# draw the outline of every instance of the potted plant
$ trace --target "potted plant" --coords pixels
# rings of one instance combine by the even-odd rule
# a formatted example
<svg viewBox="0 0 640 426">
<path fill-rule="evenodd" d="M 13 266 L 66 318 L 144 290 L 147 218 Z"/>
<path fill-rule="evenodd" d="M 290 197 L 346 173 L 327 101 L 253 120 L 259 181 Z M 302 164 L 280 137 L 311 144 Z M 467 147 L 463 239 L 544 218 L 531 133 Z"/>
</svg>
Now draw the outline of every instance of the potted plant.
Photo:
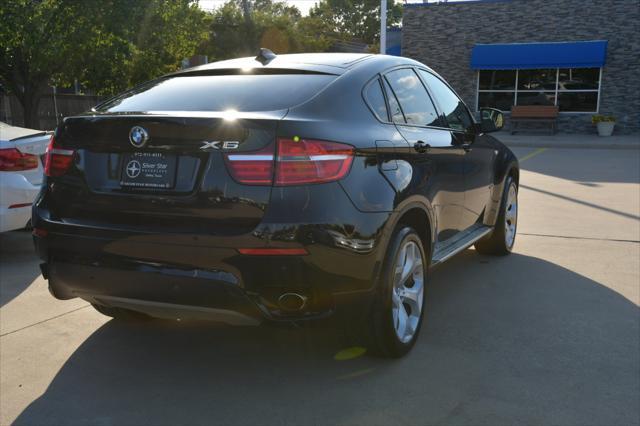
<svg viewBox="0 0 640 426">
<path fill-rule="evenodd" d="M 598 115 L 594 115 L 592 118 L 592 123 L 596 124 L 599 136 L 611 136 L 613 132 L 616 120 L 613 116 Z"/>
</svg>

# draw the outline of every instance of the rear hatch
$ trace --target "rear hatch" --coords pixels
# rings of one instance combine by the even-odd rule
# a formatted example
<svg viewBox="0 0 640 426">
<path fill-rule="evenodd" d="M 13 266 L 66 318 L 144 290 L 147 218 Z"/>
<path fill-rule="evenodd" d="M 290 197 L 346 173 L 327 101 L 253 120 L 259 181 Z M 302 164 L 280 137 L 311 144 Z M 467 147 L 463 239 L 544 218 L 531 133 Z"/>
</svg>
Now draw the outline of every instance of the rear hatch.
<svg viewBox="0 0 640 426">
<path fill-rule="evenodd" d="M 258 225 L 264 214 L 270 198 L 273 161 L 278 122 L 286 115 L 287 108 L 306 101 L 332 81 L 336 76 L 321 74 L 297 74 L 174 76 L 151 82 L 111 100 L 85 115 L 67 118 L 56 134 L 53 151 L 73 155 L 73 163 L 59 176 L 52 177 L 45 201 L 53 219 L 76 225 L 143 232 L 184 233 L 229 236 L 249 233 Z"/>
</svg>

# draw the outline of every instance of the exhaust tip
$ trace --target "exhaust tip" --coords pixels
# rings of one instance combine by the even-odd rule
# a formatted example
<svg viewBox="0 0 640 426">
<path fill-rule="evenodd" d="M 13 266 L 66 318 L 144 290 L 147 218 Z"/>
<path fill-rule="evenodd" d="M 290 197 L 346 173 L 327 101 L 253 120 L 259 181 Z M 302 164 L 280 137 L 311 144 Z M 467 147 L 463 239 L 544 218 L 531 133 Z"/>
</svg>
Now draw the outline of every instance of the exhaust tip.
<svg viewBox="0 0 640 426">
<path fill-rule="evenodd" d="M 278 299 L 278 303 L 280 307 L 284 310 L 289 311 L 298 311 L 302 310 L 305 306 L 307 301 L 307 297 L 296 293 L 283 293 Z"/>
</svg>

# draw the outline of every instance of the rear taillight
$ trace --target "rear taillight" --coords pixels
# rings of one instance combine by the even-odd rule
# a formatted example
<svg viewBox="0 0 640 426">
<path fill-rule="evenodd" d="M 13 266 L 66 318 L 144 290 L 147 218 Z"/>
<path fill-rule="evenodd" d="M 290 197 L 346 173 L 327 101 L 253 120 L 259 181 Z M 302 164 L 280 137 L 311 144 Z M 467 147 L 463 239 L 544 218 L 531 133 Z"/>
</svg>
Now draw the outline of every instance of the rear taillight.
<svg viewBox="0 0 640 426">
<path fill-rule="evenodd" d="M 17 149 L 13 148 L 8 149 L 0 149 L 0 171 L 22 171 L 36 169 L 38 166 L 38 156 L 21 152 Z"/>
<path fill-rule="evenodd" d="M 280 186 L 321 183 L 338 180 L 346 176 L 349 171 L 354 155 L 354 150 L 352 146 L 333 142 L 303 139 L 297 141 L 288 139 L 278 139 L 278 146 L 275 185 Z"/>
<path fill-rule="evenodd" d="M 267 185 L 286 186 L 329 182 L 341 179 L 348 174 L 354 155 L 354 150 L 352 146 L 334 142 L 304 139 L 295 140 L 289 139 L 278 139 L 275 160 L 274 159 L 274 149 L 271 145 L 260 151 L 239 154 L 225 153 L 225 161 L 232 176 L 238 183 L 253 185 Z"/>
<path fill-rule="evenodd" d="M 75 151 L 70 149 L 63 149 L 57 145 L 54 136 L 52 136 L 45 155 L 45 174 L 51 177 L 62 176 L 69 170 L 73 162 Z"/>
<path fill-rule="evenodd" d="M 272 143 L 263 150 L 239 154 L 225 154 L 225 161 L 234 180 L 242 184 L 255 185 L 271 185 L 273 180 L 273 165 L 274 161 L 273 154 L 274 149 Z"/>
</svg>

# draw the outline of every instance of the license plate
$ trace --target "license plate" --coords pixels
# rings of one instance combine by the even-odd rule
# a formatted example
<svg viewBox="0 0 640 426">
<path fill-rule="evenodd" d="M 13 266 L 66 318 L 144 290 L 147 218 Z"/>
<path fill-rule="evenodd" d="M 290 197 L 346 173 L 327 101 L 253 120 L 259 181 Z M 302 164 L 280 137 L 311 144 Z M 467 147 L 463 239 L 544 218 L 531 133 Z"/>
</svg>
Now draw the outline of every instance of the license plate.
<svg viewBox="0 0 640 426">
<path fill-rule="evenodd" d="M 175 184 L 176 168 L 176 156 L 159 153 L 136 152 L 136 153 L 125 155 L 122 165 L 120 184 L 123 187 L 157 189 L 169 189 L 173 188 Z"/>
</svg>

